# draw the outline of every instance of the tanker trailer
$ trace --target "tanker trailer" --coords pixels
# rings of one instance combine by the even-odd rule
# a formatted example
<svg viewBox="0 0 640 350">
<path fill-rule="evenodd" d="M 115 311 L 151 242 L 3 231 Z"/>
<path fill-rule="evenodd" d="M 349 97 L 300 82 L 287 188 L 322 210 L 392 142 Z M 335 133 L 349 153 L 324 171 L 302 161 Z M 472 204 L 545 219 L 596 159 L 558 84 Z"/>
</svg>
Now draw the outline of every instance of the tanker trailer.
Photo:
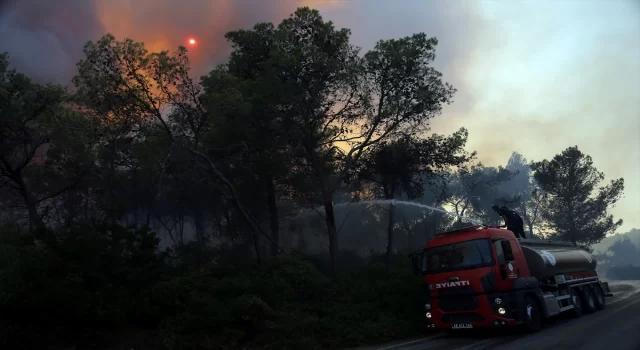
<svg viewBox="0 0 640 350">
<path fill-rule="evenodd" d="M 571 310 L 575 316 L 581 316 L 583 312 L 591 313 L 605 308 L 605 297 L 611 295 L 607 284 L 601 282 L 596 272 L 597 261 L 594 256 L 586 250 L 568 242 L 544 240 L 518 239 L 519 243 L 528 266 L 530 276 L 536 278 L 541 289 L 544 302 L 543 309 L 546 317 L 550 317 L 565 311 Z"/>
<path fill-rule="evenodd" d="M 530 275 L 542 281 L 559 278 L 555 283 L 563 283 L 560 276 L 568 275 L 573 279 L 575 274 L 589 274 L 596 270 L 596 260 L 590 253 L 583 249 L 575 246 L 571 243 L 565 242 L 546 240 L 540 240 L 520 239 L 519 241 L 530 271 Z"/>
</svg>

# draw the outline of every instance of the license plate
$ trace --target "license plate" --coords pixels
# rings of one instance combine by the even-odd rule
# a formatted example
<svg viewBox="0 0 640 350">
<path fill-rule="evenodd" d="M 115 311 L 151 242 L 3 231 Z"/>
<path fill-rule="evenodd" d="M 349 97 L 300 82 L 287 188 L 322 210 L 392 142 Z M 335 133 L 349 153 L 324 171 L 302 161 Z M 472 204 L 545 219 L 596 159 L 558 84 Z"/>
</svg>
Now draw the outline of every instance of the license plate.
<svg viewBox="0 0 640 350">
<path fill-rule="evenodd" d="M 457 323 L 452 325 L 452 329 L 466 329 L 473 328 L 472 323 Z"/>
</svg>

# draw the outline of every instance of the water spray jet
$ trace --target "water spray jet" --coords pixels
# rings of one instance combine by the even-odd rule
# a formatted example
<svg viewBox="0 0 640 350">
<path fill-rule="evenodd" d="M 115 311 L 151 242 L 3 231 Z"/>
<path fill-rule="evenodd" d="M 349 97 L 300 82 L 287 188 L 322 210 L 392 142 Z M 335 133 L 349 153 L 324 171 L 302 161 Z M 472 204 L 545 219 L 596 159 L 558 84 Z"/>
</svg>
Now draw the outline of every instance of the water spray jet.
<svg viewBox="0 0 640 350">
<path fill-rule="evenodd" d="M 335 204 L 333 208 L 345 207 L 353 205 L 364 205 L 368 204 L 389 205 L 405 205 L 417 207 L 434 211 L 442 213 L 449 216 L 458 218 L 462 220 L 470 222 L 477 225 L 482 225 L 483 223 L 481 221 L 460 215 L 452 213 L 440 208 L 434 207 L 420 203 L 415 202 L 392 199 L 388 200 L 369 200 L 353 202 L 347 202 Z M 306 212 L 297 215 L 294 217 L 305 216 L 310 214 L 313 212 Z M 323 207 L 324 206 L 319 206 L 316 210 Z"/>
</svg>

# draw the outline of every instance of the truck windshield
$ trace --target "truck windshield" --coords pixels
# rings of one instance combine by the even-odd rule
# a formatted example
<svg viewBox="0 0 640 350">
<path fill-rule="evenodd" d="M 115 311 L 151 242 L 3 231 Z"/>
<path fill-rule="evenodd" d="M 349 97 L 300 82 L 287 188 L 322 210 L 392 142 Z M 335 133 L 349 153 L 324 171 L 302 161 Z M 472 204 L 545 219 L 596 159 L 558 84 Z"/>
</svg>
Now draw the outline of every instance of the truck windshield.
<svg viewBox="0 0 640 350">
<path fill-rule="evenodd" d="M 478 239 L 440 246 L 425 249 L 422 260 L 422 272 L 426 274 L 433 274 L 438 273 L 493 265 L 493 259 L 490 240 L 486 239 Z"/>
</svg>

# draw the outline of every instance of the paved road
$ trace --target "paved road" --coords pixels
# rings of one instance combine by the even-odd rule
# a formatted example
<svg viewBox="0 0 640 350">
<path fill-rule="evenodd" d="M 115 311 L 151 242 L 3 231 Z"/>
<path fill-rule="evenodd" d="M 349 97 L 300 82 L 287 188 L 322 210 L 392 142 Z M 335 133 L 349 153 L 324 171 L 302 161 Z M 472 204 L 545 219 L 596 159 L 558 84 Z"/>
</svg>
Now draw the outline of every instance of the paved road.
<svg viewBox="0 0 640 350">
<path fill-rule="evenodd" d="M 640 350 L 640 281 L 611 282 L 610 284 L 614 297 L 607 298 L 607 309 L 576 319 L 572 319 L 565 317 L 560 317 L 546 324 L 543 330 L 535 334 L 525 334 L 521 332 L 482 334 L 470 334 L 463 336 L 449 336 L 442 334 L 435 334 L 431 337 L 377 347 L 378 350 L 418 350 L 431 349 L 446 350 L 489 349 L 504 350 L 515 349 L 519 350 L 538 349 L 605 350 Z"/>
</svg>

